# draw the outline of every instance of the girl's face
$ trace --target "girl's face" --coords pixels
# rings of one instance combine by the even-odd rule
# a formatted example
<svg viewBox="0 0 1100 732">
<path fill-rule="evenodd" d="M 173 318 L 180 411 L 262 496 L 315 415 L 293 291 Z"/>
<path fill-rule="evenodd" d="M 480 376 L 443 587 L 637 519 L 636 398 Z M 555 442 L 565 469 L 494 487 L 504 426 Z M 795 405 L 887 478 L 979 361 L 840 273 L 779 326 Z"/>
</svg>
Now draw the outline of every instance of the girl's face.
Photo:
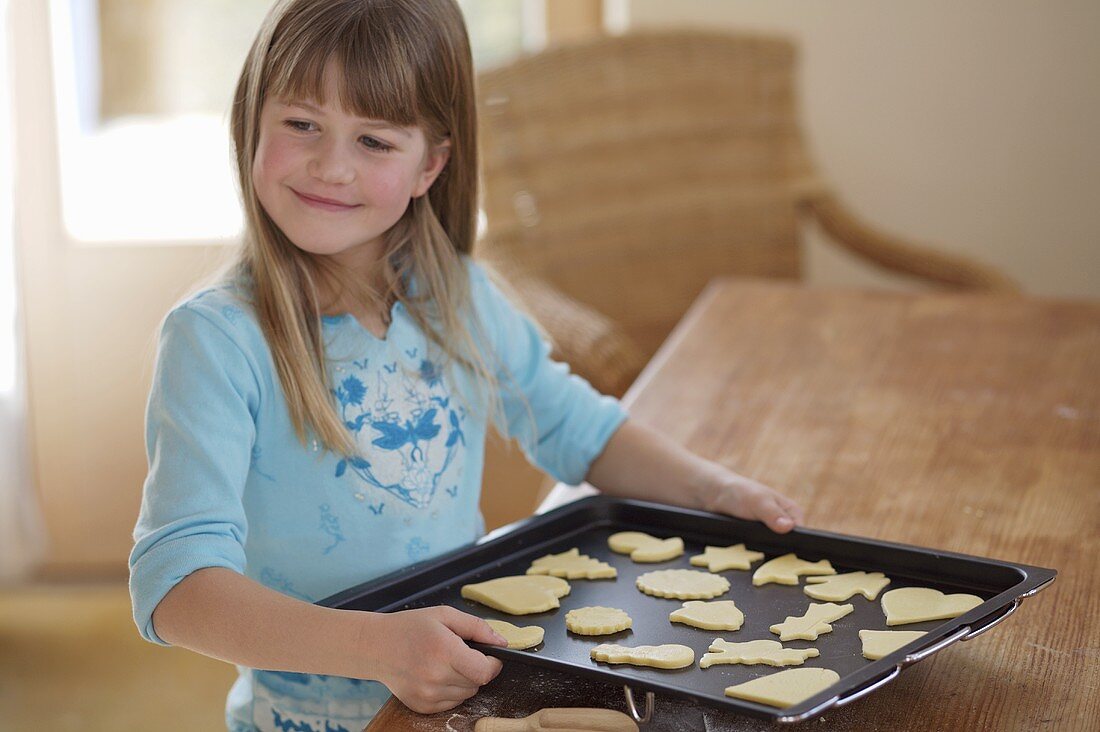
<svg viewBox="0 0 1100 732">
<path fill-rule="evenodd" d="M 366 273 L 383 253 L 383 235 L 402 217 L 412 198 L 424 195 L 448 161 L 450 141 L 431 149 L 420 127 L 401 127 L 348 114 L 332 104 L 338 97 L 333 68 L 325 77 L 327 104 L 322 106 L 314 100 L 266 99 L 261 111 L 260 134 L 252 171 L 253 184 L 261 205 L 274 222 L 298 248 L 316 255 L 330 256 L 345 265 Z"/>
</svg>

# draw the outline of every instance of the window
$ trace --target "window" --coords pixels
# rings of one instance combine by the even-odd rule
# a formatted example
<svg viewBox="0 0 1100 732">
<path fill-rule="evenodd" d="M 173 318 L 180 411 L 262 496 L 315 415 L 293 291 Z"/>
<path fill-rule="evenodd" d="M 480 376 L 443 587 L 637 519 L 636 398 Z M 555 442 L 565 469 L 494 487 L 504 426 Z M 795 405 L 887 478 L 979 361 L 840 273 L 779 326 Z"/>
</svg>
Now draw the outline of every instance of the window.
<svg viewBox="0 0 1100 732">
<path fill-rule="evenodd" d="M 252 38 L 272 0 L 50 0 L 60 163 L 60 186 L 64 225 L 73 239 L 86 243 L 209 241 L 236 238 L 242 225 L 228 126 L 228 110 L 234 84 Z M 486 68 L 543 45 L 544 39 L 544 0 L 458 0 L 467 20 L 476 67 Z"/>
</svg>

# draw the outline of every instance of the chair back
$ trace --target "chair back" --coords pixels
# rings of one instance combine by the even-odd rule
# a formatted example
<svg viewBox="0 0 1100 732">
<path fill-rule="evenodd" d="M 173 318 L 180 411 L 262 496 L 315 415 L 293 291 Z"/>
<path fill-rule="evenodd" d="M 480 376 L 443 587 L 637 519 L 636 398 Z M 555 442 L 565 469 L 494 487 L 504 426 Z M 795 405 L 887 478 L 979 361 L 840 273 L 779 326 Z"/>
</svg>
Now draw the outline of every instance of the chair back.
<svg viewBox="0 0 1100 732">
<path fill-rule="evenodd" d="M 711 278 L 722 275 L 801 277 L 797 219 L 799 192 L 814 179 L 796 118 L 795 45 L 781 38 L 679 30 L 610 36 L 543 51 L 478 76 L 484 207 L 489 224 L 480 251 L 504 269 L 539 278 L 617 322 L 648 355 L 654 351 Z"/>
</svg>

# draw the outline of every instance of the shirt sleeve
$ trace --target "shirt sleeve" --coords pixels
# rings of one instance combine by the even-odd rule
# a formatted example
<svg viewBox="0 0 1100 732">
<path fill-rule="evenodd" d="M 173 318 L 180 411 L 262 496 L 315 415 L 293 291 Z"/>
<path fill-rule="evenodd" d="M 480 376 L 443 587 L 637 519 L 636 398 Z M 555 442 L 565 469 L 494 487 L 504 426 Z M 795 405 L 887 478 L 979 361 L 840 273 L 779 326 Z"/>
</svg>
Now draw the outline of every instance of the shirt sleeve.
<svg viewBox="0 0 1100 732">
<path fill-rule="evenodd" d="M 583 482 L 593 462 L 603 451 L 608 441 L 628 416 L 618 399 L 598 393 L 583 377 L 571 373 L 568 366 L 550 359 L 550 347 L 532 320 L 517 309 L 499 290 L 480 266 L 470 261 L 471 289 L 476 311 L 496 356 L 504 425 L 498 425 L 507 436 L 516 439 L 531 462 L 561 482 L 574 486 Z"/>
<path fill-rule="evenodd" d="M 152 612 L 167 593 L 186 576 L 203 567 L 224 567 L 243 573 L 245 569 L 244 544 L 248 528 L 241 499 L 250 464 L 260 389 L 248 357 L 211 315 L 187 304 L 170 313 L 162 326 L 154 377 L 146 413 L 146 443 L 149 466 L 130 559 L 130 588 L 134 619 L 143 638 L 167 646 L 154 630 Z"/>
</svg>

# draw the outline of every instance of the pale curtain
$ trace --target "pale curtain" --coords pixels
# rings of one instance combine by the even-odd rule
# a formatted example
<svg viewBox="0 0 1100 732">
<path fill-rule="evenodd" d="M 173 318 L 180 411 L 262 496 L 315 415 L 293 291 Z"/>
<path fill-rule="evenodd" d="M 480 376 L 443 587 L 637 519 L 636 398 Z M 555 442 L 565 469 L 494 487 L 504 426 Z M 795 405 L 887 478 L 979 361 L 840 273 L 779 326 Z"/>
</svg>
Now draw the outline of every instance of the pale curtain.
<svg viewBox="0 0 1100 732">
<path fill-rule="evenodd" d="M 9 0 L 0 0 L 0 142 L 0 583 L 14 581 L 25 577 L 41 557 L 44 546 L 44 534 L 28 467 L 26 429 L 25 372 L 23 366 L 23 351 L 18 304 L 15 260 L 14 193 L 14 117 L 12 105 L 12 77 L 13 67 Z"/>
</svg>

